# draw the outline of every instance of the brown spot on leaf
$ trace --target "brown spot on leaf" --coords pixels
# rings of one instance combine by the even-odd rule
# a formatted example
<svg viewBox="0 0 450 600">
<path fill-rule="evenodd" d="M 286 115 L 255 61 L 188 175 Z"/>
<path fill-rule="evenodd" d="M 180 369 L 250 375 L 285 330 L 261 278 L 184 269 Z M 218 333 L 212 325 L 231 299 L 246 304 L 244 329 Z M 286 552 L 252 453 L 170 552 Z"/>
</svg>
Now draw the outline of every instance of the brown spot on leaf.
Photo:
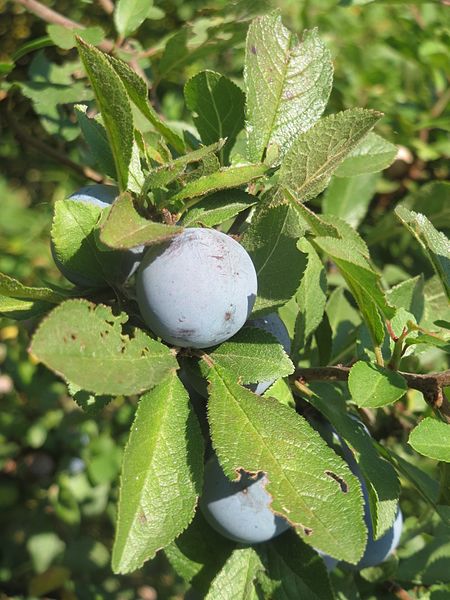
<svg viewBox="0 0 450 600">
<path fill-rule="evenodd" d="M 72 340 L 76 340 L 77 337 L 76 334 L 72 333 L 71 334 L 70 336 Z"/>
<path fill-rule="evenodd" d="M 257 52 L 256 47 L 253 45 L 252 44 L 251 49 L 252 54 L 255 54 L 256 56 Z"/>
<path fill-rule="evenodd" d="M 229 321 L 231 319 L 232 315 L 233 314 L 229 311 L 228 310 L 225 314 L 224 319 L 225 321 Z"/>
<path fill-rule="evenodd" d="M 303 526 L 303 529 L 306 536 L 310 536 L 313 532 L 313 529 L 305 526 Z"/>
<path fill-rule="evenodd" d="M 338 483 L 343 493 L 347 493 L 348 491 L 348 485 L 344 479 L 338 475 L 331 471 L 326 470 L 325 473 L 326 475 Z"/>
</svg>

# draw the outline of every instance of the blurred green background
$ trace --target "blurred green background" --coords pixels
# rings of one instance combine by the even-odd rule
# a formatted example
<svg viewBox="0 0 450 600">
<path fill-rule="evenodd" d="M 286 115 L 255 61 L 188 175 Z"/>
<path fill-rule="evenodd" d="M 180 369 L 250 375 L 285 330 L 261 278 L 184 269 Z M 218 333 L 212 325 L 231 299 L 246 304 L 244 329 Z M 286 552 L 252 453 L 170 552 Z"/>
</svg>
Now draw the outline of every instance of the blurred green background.
<svg viewBox="0 0 450 600">
<path fill-rule="evenodd" d="M 368 176 L 364 187 L 368 205 L 358 226 L 389 286 L 421 272 L 431 277 L 431 270 L 411 237 L 397 226 L 390 212 L 397 202 L 410 195 L 412 204 L 421 203 L 436 227 L 448 233 L 450 222 L 448 199 L 439 183 L 448 179 L 450 146 L 449 127 L 450 20 L 448 7 L 438 3 L 400 4 L 320 0 L 240 1 L 167 0 L 154 3 L 155 11 L 128 43 L 139 55 L 136 65 L 152 85 L 152 101 L 170 122 L 183 126 L 189 117 L 183 102 L 183 83 L 202 68 L 216 69 L 241 83 L 246 29 L 251 18 L 278 6 L 286 26 L 298 32 L 316 26 L 332 52 L 335 68 L 335 83 L 327 113 L 359 105 L 386 113 L 378 131 L 399 147 L 399 158 L 383 176 Z M 68 395 L 64 384 L 41 366 L 34 364 L 26 352 L 34 321 L 16 322 L 0 317 L 0 598 L 102 598 L 150 600 L 184 598 L 185 585 L 177 578 L 162 554 L 134 575 L 123 577 L 113 576 L 109 566 L 121 455 L 135 411 L 136 400 L 118 398 L 97 415 L 82 411 Z M 0 0 L 0 70 L 4 75 L 0 83 L 0 270 L 28 284 L 65 284 L 51 260 L 49 241 L 53 204 L 87 182 L 87 176 L 96 177 L 96 166 L 81 138 L 73 107 L 76 102 L 92 104 L 92 93 L 86 86 L 75 50 L 57 46 L 62 34 L 25 9 L 21 2 Z M 88 27 L 102 27 L 98 40 L 116 38 L 110 2 L 89 0 L 46 1 L 46 6 Z M 390 439 L 400 453 L 407 454 L 404 426 L 419 407 L 413 393 L 404 413 L 386 414 L 378 424 L 378 439 Z M 423 508 L 413 491 L 405 489 L 404 505 L 418 516 Z M 435 370 L 445 366 L 444 358 L 438 354 L 424 357 Z M 328 202 L 329 211 L 337 210 L 325 196 L 314 203 Z M 432 528 L 433 518 L 428 514 L 422 522 Z M 123 44 L 118 55 L 131 58 Z M 411 597 L 424 597 L 420 585 Z"/>
</svg>

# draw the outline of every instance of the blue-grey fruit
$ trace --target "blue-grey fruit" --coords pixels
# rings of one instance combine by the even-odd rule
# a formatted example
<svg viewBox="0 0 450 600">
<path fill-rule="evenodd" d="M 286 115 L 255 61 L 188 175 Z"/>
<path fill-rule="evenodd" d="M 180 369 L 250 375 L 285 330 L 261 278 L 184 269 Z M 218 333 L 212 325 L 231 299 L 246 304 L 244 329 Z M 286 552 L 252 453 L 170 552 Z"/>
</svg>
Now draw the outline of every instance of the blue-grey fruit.
<svg viewBox="0 0 450 600">
<path fill-rule="evenodd" d="M 253 307 L 257 291 L 257 277 L 251 258 L 240 244 L 229 236 L 214 229 L 188 228 L 168 242 L 152 246 L 146 251 L 137 274 L 137 296 L 141 314 L 148 327 L 165 341 L 177 346 L 203 348 L 218 344 L 233 336 L 245 323 Z"/>
<path fill-rule="evenodd" d="M 273 335 L 276 339 L 283 347 L 286 353 L 289 355 L 291 350 L 291 343 L 288 332 L 283 322 L 277 313 L 271 313 L 263 317 L 252 319 L 247 322 L 247 325 L 261 329 Z M 274 382 L 274 380 L 269 380 L 246 386 L 256 394 L 259 395 L 263 394 Z"/>
<path fill-rule="evenodd" d="M 115 250 L 107 251 L 101 251 L 97 248 L 94 239 L 79 250 L 84 254 L 82 262 L 87 261 L 102 263 L 106 255 L 109 266 L 111 262 L 111 253 L 115 254 L 114 269 L 106 268 L 107 272 L 104 277 L 100 276 L 96 277 L 89 274 L 73 264 L 64 264 L 57 255 L 56 250 L 52 239 L 51 244 L 52 256 L 57 267 L 66 278 L 76 285 L 83 287 L 97 287 L 105 285 L 106 281 L 123 282 L 135 272 L 143 255 L 144 247 L 140 246 L 126 251 Z M 66 199 L 93 205 L 101 209 L 105 209 L 111 205 L 120 192 L 117 186 L 101 184 L 84 186 Z"/>
<path fill-rule="evenodd" d="M 265 475 L 261 474 L 255 478 L 244 472 L 239 481 L 233 482 L 228 479 L 221 468 L 216 456 L 214 455 L 207 462 L 205 466 L 203 494 L 200 499 L 200 507 L 204 516 L 212 527 L 227 538 L 243 544 L 254 544 L 266 541 L 282 533 L 289 528 L 289 523 L 281 517 L 274 514 L 269 507 L 271 503 L 271 495 L 265 490 L 266 479 Z"/>
</svg>

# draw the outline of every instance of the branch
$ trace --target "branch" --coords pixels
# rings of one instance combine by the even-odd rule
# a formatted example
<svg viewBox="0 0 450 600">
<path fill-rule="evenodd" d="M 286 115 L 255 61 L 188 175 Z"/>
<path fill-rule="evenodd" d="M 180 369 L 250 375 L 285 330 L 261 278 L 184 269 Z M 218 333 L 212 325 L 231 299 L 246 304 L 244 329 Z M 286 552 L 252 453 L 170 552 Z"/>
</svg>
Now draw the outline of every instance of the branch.
<svg viewBox="0 0 450 600">
<path fill-rule="evenodd" d="M 107 14 L 111 14 L 113 13 L 115 8 L 114 3 L 110 0 L 98 0 L 98 2 L 102 8 Z"/>
<path fill-rule="evenodd" d="M 69 29 L 83 29 L 86 27 L 81 24 L 68 18 L 48 7 L 42 4 L 37 0 L 12 0 L 17 4 L 21 5 L 27 10 L 48 23 L 60 25 Z M 110 52 L 114 47 L 114 43 L 110 40 L 104 40 L 97 46 L 106 52 Z"/>
<path fill-rule="evenodd" d="M 70 159 L 61 152 L 48 145 L 35 136 L 31 135 L 26 129 L 22 127 L 14 120 L 10 116 L 9 121 L 11 128 L 19 139 L 24 143 L 25 148 L 34 147 L 42 155 L 50 158 L 66 166 L 78 174 L 97 183 L 102 183 L 105 178 L 98 172 L 88 167 L 78 164 Z"/>
<path fill-rule="evenodd" d="M 426 402 L 434 409 L 438 411 L 446 422 L 450 424 L 450 403 L 445 396 L 443 388 L 450 385 L 450 369 L 439 373 L 421 374 L 417 374 L 398 371 L 399 374 L 403 376 L 407 383 L 409 388 L 416 389 L 422 393 Z M 308 381 L 347 381 L 351 367 L 337 366 L 327 367 L 299 368 L 294 372 L 294 378 L 299 380 L 301 384 Z"/>
</svg>

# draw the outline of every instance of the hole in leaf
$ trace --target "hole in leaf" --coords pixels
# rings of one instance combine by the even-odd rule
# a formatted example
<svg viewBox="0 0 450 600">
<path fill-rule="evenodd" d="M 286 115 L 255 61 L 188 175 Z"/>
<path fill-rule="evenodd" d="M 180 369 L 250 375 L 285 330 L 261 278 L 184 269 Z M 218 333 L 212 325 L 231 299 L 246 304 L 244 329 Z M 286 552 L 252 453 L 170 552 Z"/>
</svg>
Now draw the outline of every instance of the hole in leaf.
<svg viewBox="0 0 450 600">
<path fill-rule="evenodd" d="M 331 471 L 326 470 L 325 473 L 326 475 L 338 483 L 343 493 L 347 493 L 348 491 L 348 485 L 344 479 L 338 475 Z"/>
</svg>

